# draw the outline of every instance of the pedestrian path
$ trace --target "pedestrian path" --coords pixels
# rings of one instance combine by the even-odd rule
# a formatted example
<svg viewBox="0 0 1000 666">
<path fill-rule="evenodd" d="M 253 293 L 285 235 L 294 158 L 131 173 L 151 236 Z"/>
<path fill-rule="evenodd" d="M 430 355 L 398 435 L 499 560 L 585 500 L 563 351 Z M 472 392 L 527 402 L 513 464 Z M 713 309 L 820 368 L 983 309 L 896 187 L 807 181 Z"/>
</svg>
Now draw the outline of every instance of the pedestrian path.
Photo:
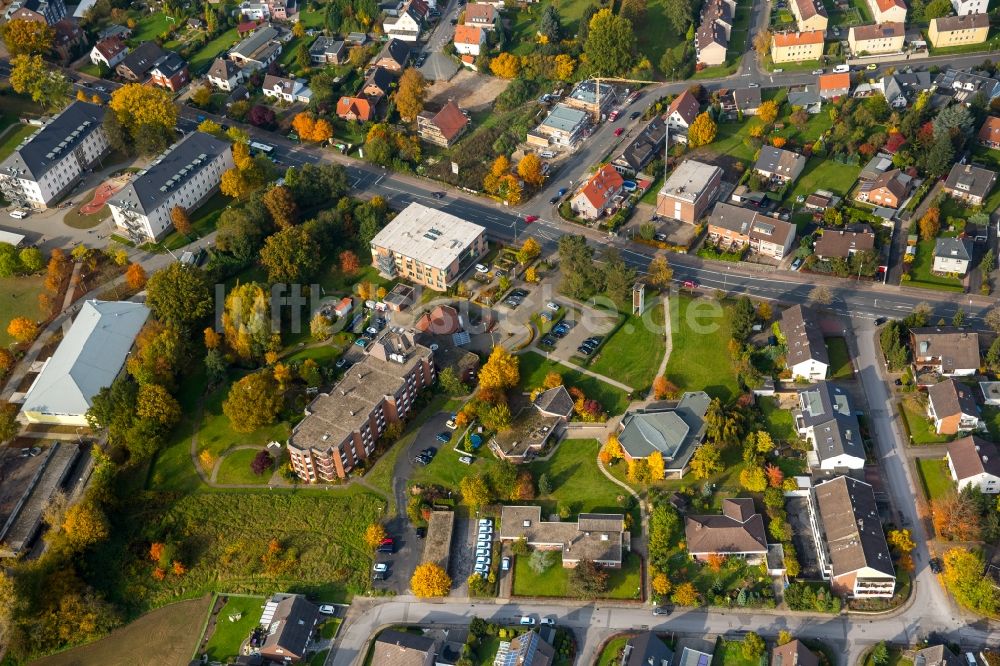
<svg viewBox="0 0 1000 666">
<path fill-rule="evenodd" d="M 666 371 L 666 367 L 668 363 L 672 349 L 672 335 L 669 297 L 665 291 L 662 298 L 664 313 L 664 342 L 665 352 L 657 372 L 657 376 L 664 376 Z M 653 401 L 656 398 L 653 388 L 651 387 L 648 398 Z"/>
</svg>

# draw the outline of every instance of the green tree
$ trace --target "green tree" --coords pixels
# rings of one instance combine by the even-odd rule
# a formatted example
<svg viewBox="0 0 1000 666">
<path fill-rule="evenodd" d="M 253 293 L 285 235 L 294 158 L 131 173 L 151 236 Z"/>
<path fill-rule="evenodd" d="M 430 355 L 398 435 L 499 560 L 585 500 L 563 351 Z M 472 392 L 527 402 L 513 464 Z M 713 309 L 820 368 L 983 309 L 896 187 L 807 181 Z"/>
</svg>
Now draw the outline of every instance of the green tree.
<svg viewBox="0 0 1000 666">
<path fill-rule="evenodd" d="M 756 632 L 750 631 L 743 637 L 741 648 L 741 652 L 746 659 L 752 661 L 758 660 L 763 656 L 766 649 L 766 645 L 763 639 Z"/>
<path fill-rule="evenodd" d="M 590 559 L 582 559 L 570 573 L 568 584 L 568 588 L 573 595 L 585 599 L 595 599 L 603 595 L 607 590 L 609 573 Z"/>
<path fill-rule="evenodd" d="M 470 392 L 470 388 L 465 384 L 461 380 L 456 374 L 453 368 L 449 366 L 443 369 L 438 375 L 438 380 L 441 387 L 449 396 L 459 396 L 466 395 Z"/>
<path fill-rule="evenodd" d="M 15 92 L 29 95 L 33 101 L 51 111 L 56 111 L 64 107 L 68 103 L 72 87 L 62 72 L 47 66 L 39 55 L 18 55 L 11 59 L 10 83 Z"/>
<path fill-rule="evenodd" d="M 937 137 L 928 154 L 926 160 L 926 169 L 931 175 L 938 176 L 948 170 L 953 162 L 954 154 L 954 148 L 951 137 L 948 134 L 944 133 Z"/>
<path fill-rule="evenodd" d="M 146 301 L 159 321 L 173 322 L 186 327 L 210 315 L 213 307 L 212 294 L 208 279 L 204 272 L 199 268 L 177 262 L 173 262 L 164 269 L 152 275 L 146 286 L 147 296 Z"/>
<path fill-rule="evenodd" d="M 873 647 L 870 657 L 871 661 L 874 666 L 887 666 L 889 662 L 889 652 L 886 643 L 883 641 Z"/>
<path fill-rule="evenodd" d="M 603 268 L 605 292 L 614 302 L 623 303 L 628 300 L 636 277 L 636 271 L 626 264 L 617 248 L 609 247 L 605 250 L 603 257 Z"/>
<path fill-rule="evenodd" d="M 562 28 L 558 11 L 555 5 L 549 4 L 543 10 L 539 20 L 538 28 L 538 32 L 547 39 L 549 44 L 555 44 L 559 42 L 562 36 Z"/>
<path fill-rule="evenodd" d="M 246 376 L 233 384 L 222 406 L 224 413 L 230 421 L 230 427 L 237 432 L 248 433 L 274 422 L 283 404 L 283 400 L 272 373 L 268 368 Z"/>
<path fill-rule="evenodd" d="M 531 554 L 528 562 L 529 566 L 536 574 L 541 575 L 553 565 L 555 560 L 554 552 L 549 550 L 534 550 Z"/>
<path fill-rule="evenodd" d="M 281 282 L 296 283 L 309 279 L 318 268 L 322 259 L 322 255 L 320 247 L 302 226 L 288 227 L 268 237 L 260 253 L 260 261 L 267 270 L 270 282 Z"/>
<path fill-rule="evenodd" d="M 686 33 L 692 23 L 694 11 L 691 0 L 666 0 L 665 7 L 667 17 L 676 34 Z"/>
<path fill-rule="evenodd" d="M 609 8 L 598 10 L 590 21 L 584 52 L 592 72 L 605 76 L 619 76 L 628 72 L 634 62 L 635 44 L 635 36 L 631 22 L 627 19 L 613 14 Z"/>
<path fill-rule="evenodd" d="M 0 406 L 0 444 L 16 437 L 20 430 L 20 425 L 16 418 L 19 411 L 18 406 L 5 401 Z"/>
<path fill-rule="evenodd" d="M 552 491 L 552 487 L 550 479 L 547 473 L 542 473 L 539 477 L 537 482 L 539 495 L 549 495 Z"/>
</svg>

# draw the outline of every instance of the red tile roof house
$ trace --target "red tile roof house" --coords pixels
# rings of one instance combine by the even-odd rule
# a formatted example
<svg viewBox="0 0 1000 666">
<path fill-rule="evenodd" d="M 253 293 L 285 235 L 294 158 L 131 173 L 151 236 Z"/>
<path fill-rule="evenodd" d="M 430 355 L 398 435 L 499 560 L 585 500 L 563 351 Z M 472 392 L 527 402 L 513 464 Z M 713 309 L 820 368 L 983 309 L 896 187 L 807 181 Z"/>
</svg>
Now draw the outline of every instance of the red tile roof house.
<svg viewBox="0 0 1000 666">
<path fill-rule="evenodd" d="M 767 544 L 763 518 L 755 509 L 753 498 L 729 498 L 722 501 L 722 515 L 690 515 L 685 517 L 685 537 L 687 550 L 692 558 L 703 561 L 712 555 L 733 556 L 742 557 L 750 564 L 763 562 L 767 554 Z"/>
<path fill-rule="evenodd" d="M 909 195 L 912 185 L 912 179 L 897 168 L 880 174 L 874 181 L 862 183 L 856 196 L 857 200 L 878 206 L 896 209 Z"/>
<path fill-rule="evenodd" d="M 947 454 L 949 470 L 960 491 L 969 485 L 977 487 L 984 493 L 995 494 L 1000 493 L 1000 450 L 992 443 L 974 436 L 969 436 L 949 443 Z"/>
<path fill-rule="evenodd" d="M 423 140 L 442 147 L 449 147 L 458 139 L 467 128 L 470 121 L 454 101 L 450 101 L 437 112 L 424 111 L 417 116 L 418 136 Z"/>
<path fill-rule="evenodd" d="M 367 99 L 360 97 L 351 97 L 345 96 L 338 99 L 336 112 L 337 116 L 348 121 L 355 120 L 363 122 L 370 121 L 373 116 L 373 110 L 371 105 Z"/>
<path fill-rule="evenodd" d="M 127 56 L 129 49 L 122 39 L 117 36 L 113 36 L 98 42 L 92 49 L 90 53 L 90 59 L 93 64 L 98 65 L 102 64 L 109 68 L 114 68 Z"/>
<path fill-rule="evenodd" d="M 832 73 L 818 76 L 818 91 L 821 98 L 826 99 L 836 99 L 840 97 L 845 97 L 850 94 L 851 85 L 849 73 Z"/>
<path fill-rule="evenodd" d="M 978 133 L 977 138 L 979 144 L 994 149 L 1000 149 L 1000 118 L 992 116 L 988 116 L 983 123 Z"/>
<path fill-rule="evenodd" d="M 616 207 L 615 199 L 621 192 L 624 181 L 621 175 L 609 164 L 605 164 L 592 176 L 585 183 L 571 200 L 571 207 L 575 214 L 587 220 L 596 220 Z"/>
<path fill-rule="evenodd" d="M 482 27 L 488 30 L 493 30 L 496 26 L 498 15 L 497 9 L 490 4 L 482 2 L 476 2 L 467 5 L 465 11 L 464 24 Z"/>
<path fill-rule="evenodd" d="M 952 435 L 962 432 L 966 433 L 980 429 L 984 425 L 979 416 L 979 411 L 972 388 L 956 382 L 952 379 L 948 379 L 928 388 L 928 417 L 933 421 L 937 434 Z"/>
</svg>

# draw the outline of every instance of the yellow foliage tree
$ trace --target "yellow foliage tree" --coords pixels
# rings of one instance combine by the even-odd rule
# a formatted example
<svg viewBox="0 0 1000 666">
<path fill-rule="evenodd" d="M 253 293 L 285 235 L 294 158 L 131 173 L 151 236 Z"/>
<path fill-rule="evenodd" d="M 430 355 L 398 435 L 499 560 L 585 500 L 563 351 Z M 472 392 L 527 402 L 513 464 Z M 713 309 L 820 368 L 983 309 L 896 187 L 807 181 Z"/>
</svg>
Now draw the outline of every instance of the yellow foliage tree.
<svg viewBox="0 0 1000 666">
<path fill-rule="evenodd" d="M 218 136 L 223 136 L 223 131 L 221 125 L 217 122 L 211 119 L 204 119 L 197 127 L 198 131 Z"/>
<path fill-rule="evenodd" d="M 495 346 L 492 351 L 489 358 L 479 371 L 479 386 L 483 389 L 497 389 L 503 391 L 515 387 L 519 381 L 519 359 L 501 346 Z"/>
<path fill-rule="evenodd" d="M 413 594 L 421 598 L 440 597 L 447 596 L 450 591 L 451 579 L 440 565 L 433 562 L 427 562 L 417 566 L 411 579 L 410 586 Z"/>
<path fill-rule="evenodd" d="M 494 194 L 498 192 L 502 178 L 510 172 L 510 162 L 506 156 L 501 155 L 496 158 L 491 166 L 490 170 L 484 178 L 484 189 L 489 193 Z"/>
<path fill-rule="evenodd" d="M 700 595 L 692 582 L 685 582 L 676 588 L 672 596 L 674 603 L 684 606 L 697 606 L 700 600 Z"/>
<path fill-rule="evenodd" d="M 534 266 L 531 266 L 525 271 L 524 276 L 525 281 L 530 283 L 534 283 L 538 281 L 538 277 L 537 272 Z"/>
<path fill-rule="evenodd" d="M 279 390 L 285 390 L 293 377 L 293 373 L 291 368 L 289 365 L 281 363 L 276 363 L 273 367 L 273 373 L 275 381 L 278 383 Z"/>
<path fill-rule="evenodd" d="M 692 148 L 710 144 L 714 141 L 717 133 L 717 125 L 707 112 L 701 112 L 695 119 L 689 128 L 688 133 L 688 143 Z"/>
<path fill-rule="evenodd" d="M 375 522 L 368 526 L 364 534 L 364 541 L 367 546 L 373 550 L 374 550 L 380 546 L 387 535 L 385 528 L 381 523 Z"/>
<path fill-rule="evenodd" d="M 646 462 L 649 469 L 650 477 L 653 480 L 660 480 L 664 478 L 665 474 L 665 462 L 662 453 L 658 451 L 654 451 L 647 457 Z"/>
<path fill-rule="evenodd" d="M 605 453 L 610 460 L 616 460 L 624 457 L 624 452 L 617 435 L 611 433 L 607 438 L 605 443 L 602 448 L 602 452 Z"/>
<path fill-rule="evenodd" d="M 517 168 L 518 174 L 526 183 L 532 187 L 537 188 L 541 187 L 545 181 L 545 177 L 542 171 L 542 164 L 540 159 L 536 153 L 528 152 L 520 161 Z"/>
<path fill-rule="evenodd" d="M 163 126 L 172 130 L 176 126 L 177 110 L 169 92 L 164 89 L 139 83 L 129 83 L 112 92 L 109 107 L 116 115 L 123 126 L 132 134 L 141 125 L 147 124 Z"/>
<path fill-rule="evenodd" d="M 549 389 L 562 386 L 564 382 L 562 375 L 556 371 L 551 371 L 546 374 L 543 384 L 543 389 Z"/>
<path fill-rule="evenodd" d="M 210 472 L 214 469 L 215 465 L 218 460 L 218 456 L 208 449 L 203 449 L 199 455 L 199 462 L 205 472 Z"/>
<path fill-rule="evenodd" d="M 516 78 L 520 70 L 520 59 L 508 52 L 503 52 L 490 62 L 490 68 L 493 74 L 501 78 L 510 79 Z"/>
<path fill-rule="evenodd" d="M 311 113 L 307 112 L 300 112 L 293 118 L 292 127 L 301 140 L 312 140 L 316 122 Z"/>
<path fill-rule="evenodd" d="M 670 593 L 672 585 L 666 573 L 659 572 L 652 578 L 651 583 L 654 593 L 660 596 L 664 596 Z"/>
<path fill-rule="evenodd" d="M 887 538 L 889 545 L 901 554 L 908 554 L 914 550 L 915 544 L 913 540 L 909 529 L 898 529 L 890 531 Z"/>
<path fill-rule="evenodd" d="M 762 102 L 758 109 L 757 115 L 763 123 L 768 124 L 773 123 L 778 116 L 779 108 L 778 104 L 772 100 L 768 100 L 763 102 Z"/>
<path fill-rule="evenodd" d="M 690 466 L 693 474 L 696 479 L 704 479 L 722 470 L 721 454 L 716 446 L 710 443 L 705 443 L 696 450 L 690 461 Z"/>
<path fill-rule="evenodd" d="M 0 33 L 10 56 L 37 54 L 44 54 L 51 49 L 55 34 L 53 28 L 45 22 L 25 19 L 14 19 L 9 21 L 0 28 Z"/>
<path fill-rule="evenodd" d="M 151 420 L 165 426 L 171 426 L 179 421 L 181 414 L 181 409 L 176 399 L 163 387 L 157 384 L 148 383 L 140 385 L 136 405 L 136 412 L 139 417 Z"/>
<path fill-rule="evenodd" d="M 333 137 L 333 126 L 326 118 L 319 118 L 314 125 L 312 139 L 317 142 L 323 142 L 327 141 Z"/>
<path fill-rule="evenodd" d="M 522 264 L 528 263 L 532 261 L 540 255 L 542 249 L 539 243 L 534 238 L 529 236 L 522 245 L 517 254 L 518 261 Z"/>
<path fill-rule="evenodd" d="M 78 89 L 76 96 L 76 99 L 80 101 L 87 102 L 88 100 L 87 94 L 81 89 Z"/>
<path fill-rule="evenodd" d="M 560 80 L 567 81 L 572 78 L 576 64 L 573 58 L 566 54 L 560 54 L 554 57 L 553 68 L 553 72 L 556 78 Z"/>
<path fill-rule="evenodd" d="M 206 349 L 216 349 L 220 346 L 222 339 L 221 335 L 212 328 L 208 327 L 204 329 L 204 342 Z"/>
<path fill-rule="evenodd" d="M 33 321 L 25 317 L 16 317 L 9 322 L 7 329 L 7 333 L 17 341 L 23 343 L 33 340 L 38 335 L 38 325 Z"/>
<path fill-rule="evenodd" d="M 405 70 L 399 80 L 394 97 L 395 104 L 401 118 L 407 122 L 414 122 L 419 114 L 423 109 L 426 95 L 427 83 L 420 71 L 412 67 Z"/>
<path fill-rule="evenodd" d="M 72 543 L 80 547 L 88 546 L 103 540 L 108 537 L 109 529 L 107 519 L 103 512 L 94 502 L 85 500 L 69 508 L 66 512 L 63 524 L 63 528 Z"/>
</svg>

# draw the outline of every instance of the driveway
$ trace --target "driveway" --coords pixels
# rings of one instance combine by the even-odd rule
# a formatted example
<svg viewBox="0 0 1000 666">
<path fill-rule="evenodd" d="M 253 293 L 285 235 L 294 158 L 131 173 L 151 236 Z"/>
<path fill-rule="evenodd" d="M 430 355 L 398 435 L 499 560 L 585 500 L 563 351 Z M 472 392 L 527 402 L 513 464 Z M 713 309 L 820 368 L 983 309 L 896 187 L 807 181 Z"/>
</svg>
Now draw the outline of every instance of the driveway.
<svg viewBox="0 0 1000 666">
<path fill-rule="evenodd" d="M 809 523 L 808 499 L 803 497 L 792 497 L 786 499 L 785 506 L 792 531 L 792 540 L 800 566 L 800 577 L 807 580 L 817 580 L 821 579 L 818 557 L 811 527 Z"/>
<path fill-rule="evenodd" d="M 397 551 L 393 554 L 379 554 L 378 561 L 391 561 L 390 574 L 386 581 L 374 583 L 377 589 L 393 590 L 398 593 L 406 593 L 410 579 L 417 565 L 422 561 L 424 544 L 423 540 L 417 538 L 414 528 L 406 517 L 406 508 L 408 497 L 408 481 L 418 466 L 413 460 L 418 453 L 424 449 L 432 446 L 440 451 L 442 444 L 436 440 L 437 434 L 448 430 L 445 424 L 450 417 L 448 412 L 440 412 L 426 421 L 419 429 L 416 436 L 405 451 L 401 452 L 397 460 L 393 478 L 393 490 L 397 505 L 397 514 L 386 522 L 386 531 L 397 541 Z M 460 528 L 456 524 L 456 532 Z"/>
</svg>

